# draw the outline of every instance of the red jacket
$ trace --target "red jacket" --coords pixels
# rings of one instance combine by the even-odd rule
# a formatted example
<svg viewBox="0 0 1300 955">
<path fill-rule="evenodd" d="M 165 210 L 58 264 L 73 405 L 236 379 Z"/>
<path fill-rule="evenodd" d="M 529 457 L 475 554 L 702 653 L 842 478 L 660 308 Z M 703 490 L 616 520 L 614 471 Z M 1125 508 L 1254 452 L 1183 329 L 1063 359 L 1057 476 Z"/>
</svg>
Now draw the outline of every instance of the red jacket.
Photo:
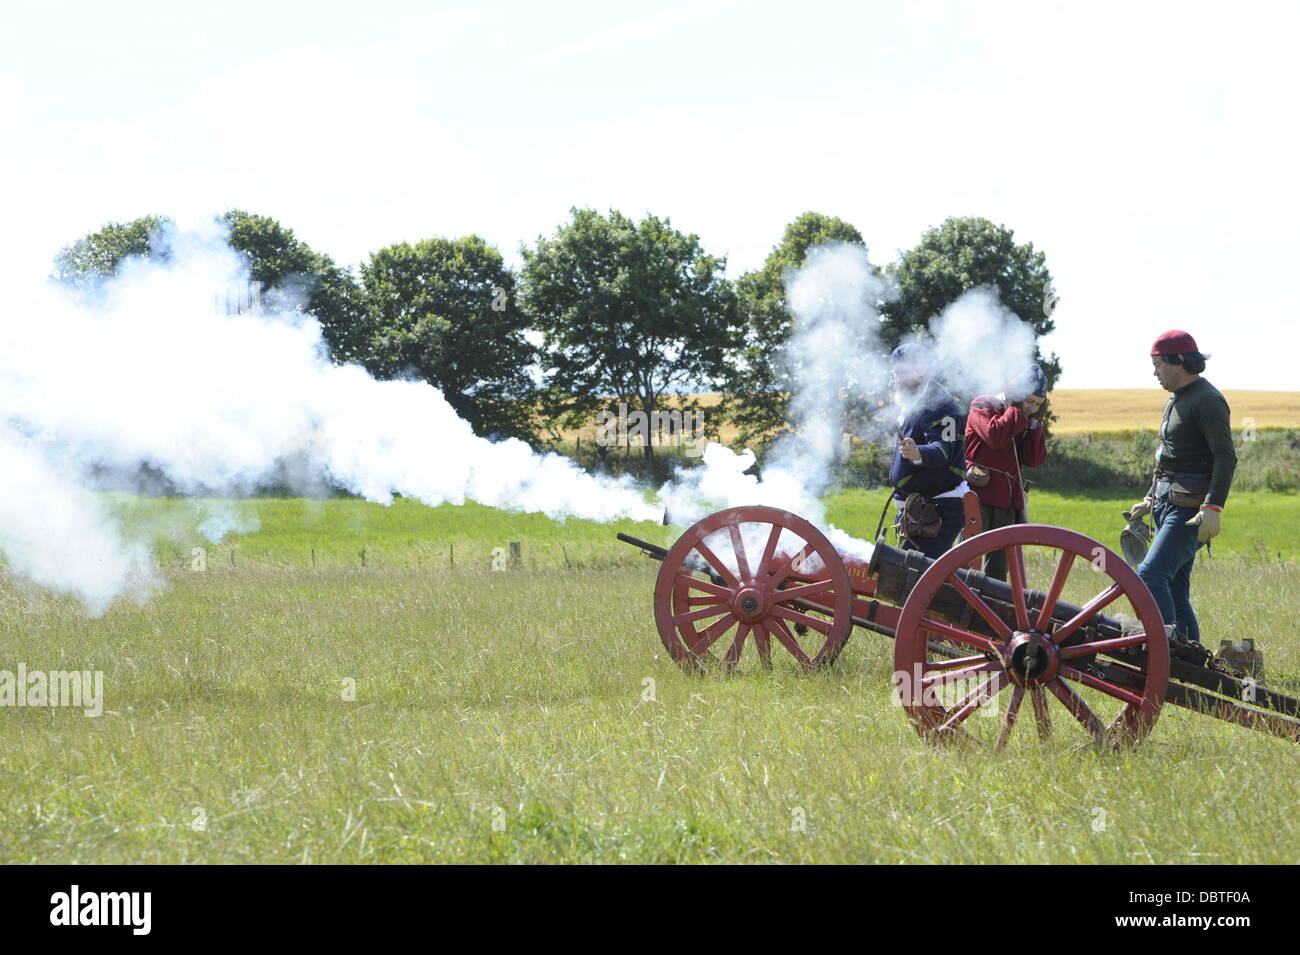
<svg viewBox="0 0 1300 955">
<path fill-rule="evenodd" d="M 967 465 L 978 464 L 990 468 L 990 480 L 986 487 L 975 489 L 981 504 L 1003 508 L 1018 509 L 1024 506 L 1019 466 L 1037 467 L 1045 461 L 1047 454 L 1043 428 L 1030 428 L 1030 421 L 1017 406 L 1008 404 L 998 396 L 984 395 L 972 400 L 967 418 L 965 456 Z"/>
</svg>

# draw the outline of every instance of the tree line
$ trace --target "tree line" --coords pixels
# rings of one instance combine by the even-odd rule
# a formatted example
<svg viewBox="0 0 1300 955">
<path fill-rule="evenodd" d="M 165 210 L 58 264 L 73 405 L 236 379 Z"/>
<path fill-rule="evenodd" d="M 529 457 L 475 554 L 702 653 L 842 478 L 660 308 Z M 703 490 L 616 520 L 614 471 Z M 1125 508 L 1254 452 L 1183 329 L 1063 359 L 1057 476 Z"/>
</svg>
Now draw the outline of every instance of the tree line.
<svg viewBox="0 0 1300 955">
<path fill-rule="evenodd" d="M 698 238 L 651 214 L 637 222 L 620 213 L 575 208 L 555 232 L 521 248 L 522 267 L 511 270 L 498 250 L 476 235 L 395 243 L 373 253 L 356 268 L 343 267 L 311 248 L 275 219 L 235 209 L 222 215 L 231 246 L 246 258 L 251 276 L 274 302 L 315 315 L 334 362 L 358 362 L 377 378 L 418 377 L 439 388 L 457 413 L 485 437 L 519 437 L 538 447 L 556 443 L 562 430 L 592 423 L 598 411 L 621 402 L 650 416 L 670 405 L 681 409 L 683 393 L 716 392 L 724 395 L 707 424 L 733 423 L 744 441 L 761 445 L 787 427 L 792 384 L 779 354 L 793 331 L 783 277 L 802 265 L 811 247 L 833 241 L 865 246 L 859 230 L 841 218 L 808 211 L 790 223 L 761 266 L 730 281 L 725 258 L 708 253 Z M 879 303 L 882 343 L 892 347 L 974 286 L 993 285 L 1004 306 L 1045 336 L 1055 325 L 1042 303 L 1051 278 L 1042 252 L 1015 240 L 1011 229 L 976 216 L 946 219 L 882 269 L 895 293 Z M 154 259 L 170 254 L 161 233 L 172 223 L 166 216 L 150 215 L 125 223 L 111 223 L 60 250 L 50 279 L 90 290 L 132 256 Z M 1052 385 L 1061 371 L 1055 354 L 1038 357 Z"/>
</svg>

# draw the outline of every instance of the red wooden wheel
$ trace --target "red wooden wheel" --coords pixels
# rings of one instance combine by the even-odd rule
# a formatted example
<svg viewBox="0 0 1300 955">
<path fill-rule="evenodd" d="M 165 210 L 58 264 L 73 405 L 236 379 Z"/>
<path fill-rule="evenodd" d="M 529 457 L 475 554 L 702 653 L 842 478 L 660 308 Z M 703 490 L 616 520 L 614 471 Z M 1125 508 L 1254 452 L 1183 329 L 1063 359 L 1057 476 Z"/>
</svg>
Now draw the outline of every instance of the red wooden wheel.
<svg viewBox="0 0 1300 955">
<path fill-rule="evenodd" d="M 744 506 L 716 512 L 695 524 L 678 539 L 662 562 L 655 589 L 655 617 L 662 641 L 674 660 L 688 670 L 701 671 L 712 662 L 732 671 L 748 643 L 752 643 L 763 666 L 770 667 L 772 645 L 783 647 L 805 670 L 832 663 L 851 633 L 852 591 L 844 562 L 823 534 L 804 519 L 783 510 L 761 506 Z M 812 615 L 794 604 L 801 599 L 825 608 L 824 615 Z M 720 662 L 714 651 L 726 645 Z M 796 625 L 803 625 L 804 633 L 796 633 Z"/>
<path fill-rule="evenodd" d="M 1025 695 L 1029 695 L 1039 736 L 1046 739 L 1052 728 L 1048 702 L 1054 697 L 1096 742 L 1142 739 L 1154 725 L 1165 697 L 1169 673 L 1169 649 L 1161 615 L 1148 589 L 1120 557 L 1082 534 L 1050 525 L 1016 525 L 985 532 L 961 543 L 934 562 L 920 578 L 906 600 L 898 623 L 895 651 L 895 679 L 903 705 L 919 734 L 932 741 L 974 737 L 1004 747 L 1012 733 Z M 971 561 L 998 549 L 1006 553 L 1014 626 L 1007 622 L 957 574 Z M 1078 643 L 1080 627 L 1121 598 L 1126 598 L 1142 628 L 1140 633 Z M 982 621 L 976 629 L 934 615 L 935 597 L 948 585 L 970 609 L 969 619 Z M 1083 558 L 1073 583 L 1093 595 L 1068 622 L 1053 618 L 1077 558 Z M 1056 559 L 1047 590 L 1024 595 L 1029 585 L 1025 549 Z M 927 648 L 931 636 L 939 636 L 969 651 L 955 658 L 933 659 Z M 1097 654 L 1120 651 L 1135 662 L 1092 666 Z"/>
</svg>

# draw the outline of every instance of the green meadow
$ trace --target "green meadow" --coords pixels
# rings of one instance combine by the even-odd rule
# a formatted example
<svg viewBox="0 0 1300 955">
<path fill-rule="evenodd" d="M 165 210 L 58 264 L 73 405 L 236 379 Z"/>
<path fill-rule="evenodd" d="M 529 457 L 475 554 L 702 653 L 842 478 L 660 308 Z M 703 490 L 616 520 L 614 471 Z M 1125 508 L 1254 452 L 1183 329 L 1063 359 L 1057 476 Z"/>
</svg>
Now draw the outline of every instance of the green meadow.
<svg viewBox="0 0 1300 955">
<path fill-rule="evenodd" d="M 11 577 L 0 584 L 6 635 L 0 668 L 103 670 L 104 714 L 37 707 L 0 709 L 0 862 L 761 862 L 1293 863 L 1300 860 L 1300 746 L 1171 707 L 1139 747 L 1098 753 L 1058 708 L 1057 732 L 1045 743 L 1021 731 L 1004 752 L 931 747 L 921 741 L 891 699 L 892 641 L 857 630 L 834 669 L 805 676 L 781 655 L 768 673 L 748 654 L 734 677 L 686 675 L 669 660 L 655 630 L 650 602 L 658 565 L 613 538 L 618 529 L 666 544 L 670 530 L 651 524 L 600 525 L 483 508 L 266 498 L 234 504 L 253 531 L 213 546 L 196 534 L 207 505 L 177 500 L 120 498 L 115 507 L 126 527 L 153 540 L 163 586 L 145 603 L 123 600 L 93 619 L 73 600 L 33 591 Z M 1265 649 L 1269 686 L 1300 692 L 1300 496 L 1234 493 L 1212 556 L 1200 559 L 1193 588 L 1207 643 L 1254 636 Z M 1129 498 L 1033 494 L 1033 519 L 1073 527 L 1114 547 Z M 828 499 L 828 520 L 863 537 L 875 530 L 881 492 L 853 491 Z M 494 572 L 493 551 L 508 555 L 511 540 L 521 544 L 519 565 Z"/>
</svg>

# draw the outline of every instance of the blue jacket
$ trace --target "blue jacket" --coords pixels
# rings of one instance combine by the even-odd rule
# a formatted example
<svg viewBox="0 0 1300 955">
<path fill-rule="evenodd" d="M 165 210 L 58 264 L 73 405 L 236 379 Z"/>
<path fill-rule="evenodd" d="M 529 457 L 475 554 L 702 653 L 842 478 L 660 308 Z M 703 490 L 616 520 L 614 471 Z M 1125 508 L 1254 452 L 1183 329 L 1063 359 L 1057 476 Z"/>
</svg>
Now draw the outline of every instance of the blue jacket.
<svg viewBox="0 0 1300 955">
<path fill-rule="evenodd" d="M 897 488 L 896 497 L 916 492 L 931 496 L 952 490 L 964 479 L 965 461 L 964 457 L 965 437 L 964 418 L 954 398 L 938 383 L 931 381 L 920 399 L 901 424 L 901 436 L 913 438 L 923 458 L 917 463 L 907 460 L 896 446 L 890 472 L 890 483 Z"/>
</svg>

